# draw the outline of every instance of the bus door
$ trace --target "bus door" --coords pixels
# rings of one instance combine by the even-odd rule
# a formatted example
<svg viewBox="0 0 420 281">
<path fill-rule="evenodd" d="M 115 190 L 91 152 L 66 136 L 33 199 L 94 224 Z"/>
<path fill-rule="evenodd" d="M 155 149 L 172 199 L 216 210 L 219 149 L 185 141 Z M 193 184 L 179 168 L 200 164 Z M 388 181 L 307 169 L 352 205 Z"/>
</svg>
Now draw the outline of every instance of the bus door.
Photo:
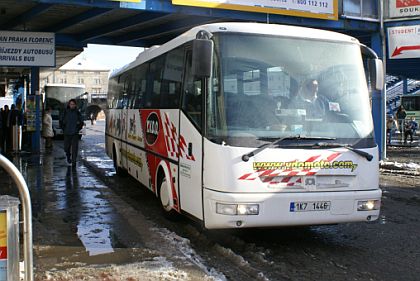
<svg viewBox="0 0 420 281">
<path fill-rule="evenodd" d="M 129 74 L 128 76 L 124 76 L 122 77 L 124 84 L 122 91 L 122 99 L 121 122 L 121 158 L 121 164 L 123 168 L 127 171 L 129 171 L 128 160 L 128 156 L 127 133 L 129 124 L 128 115 L 129 101 L 129 97 L 131 89 L 131 80 Z"/>
<path fill-rule="evenodd" d="M 194 78 L 191 73 L 192 57 L 191 51 L 187 51 L 186 58 L 185 72 L 182 95 L 182 99 L 180 119 L 179 150 L 179 182 L 180 204 L 182 210 L 200 219 L 203 219 L 202 200 L 202 138 L 203 98 L 202 92 L 203 88 L 203 82 Z"/>
</svg>

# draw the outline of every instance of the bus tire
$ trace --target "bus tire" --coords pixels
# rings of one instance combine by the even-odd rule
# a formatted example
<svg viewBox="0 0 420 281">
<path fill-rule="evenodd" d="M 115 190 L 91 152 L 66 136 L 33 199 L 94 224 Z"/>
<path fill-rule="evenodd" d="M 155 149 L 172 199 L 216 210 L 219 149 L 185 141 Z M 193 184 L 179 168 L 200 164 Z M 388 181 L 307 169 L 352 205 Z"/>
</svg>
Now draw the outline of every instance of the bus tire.
<svg viewBox="0 0 420 281">
<path fill-rule="evenodd" d="M 180 215 L 177 211 L 173 209 L 170 203 L 171 198 L 170 193 L 170 191 L 167 186 L 167 182 L 166 177 L 163 172 L 161 172 L 159 177 L 158 184 L 158 197 L 160 202 L 161 208 L 166 218 L 173 221 L 179 219 Z"/>
<path fill-rule="evenodd" d="M 116 172 L 117 177 L 118 176 L 122 176 L 120 177 L 126 176 L 126 174 L 123 168 L 119 167 L 118 164 L 118 160 L 116 152 L 116 149 L 114 145 L 113 150 L 113 158 L 112 156 L 114 168 Z"/>
</svg>

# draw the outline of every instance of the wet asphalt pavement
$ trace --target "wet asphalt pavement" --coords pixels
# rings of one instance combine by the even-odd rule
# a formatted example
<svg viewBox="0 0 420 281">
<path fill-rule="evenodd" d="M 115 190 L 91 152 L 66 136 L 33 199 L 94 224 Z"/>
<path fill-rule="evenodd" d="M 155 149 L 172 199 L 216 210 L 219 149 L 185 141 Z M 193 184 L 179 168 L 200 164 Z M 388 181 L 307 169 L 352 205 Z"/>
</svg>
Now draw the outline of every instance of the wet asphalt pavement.
<svg viewBox="0 0 420 281">
<path fill-rule="evenodd" d="M 36 280 L 420 280 L 420 189 L 417 173 L 405 174 L 384 171 L 381 176 L 381 186 L 384 192 L 381 218 L 376 222 L 293 228 L 207 231 L 188 219 L 172 222 L 163 218 L 157 200 L 152 193 L 143 188 L 133 178 L 116 176 L 111 161 L 104 153 L 104 122 L 100 121 L 95 125 L 88 125 L 88 135 L 82 137 L 80 157 L 76 169 L 67 168 L 61 140 L 54 141 L 54 150 L 44 152 L 38 156 L 23 154 L 13 160 L 25 177 L 31 192 L 33 209 L 34 261 Z M 14 194 L 10 179 L 0 171 L 1 194 Z M 420 152 L 415 148 L 409 149 L 410 160 L 420 162 Z"/>
</svg>

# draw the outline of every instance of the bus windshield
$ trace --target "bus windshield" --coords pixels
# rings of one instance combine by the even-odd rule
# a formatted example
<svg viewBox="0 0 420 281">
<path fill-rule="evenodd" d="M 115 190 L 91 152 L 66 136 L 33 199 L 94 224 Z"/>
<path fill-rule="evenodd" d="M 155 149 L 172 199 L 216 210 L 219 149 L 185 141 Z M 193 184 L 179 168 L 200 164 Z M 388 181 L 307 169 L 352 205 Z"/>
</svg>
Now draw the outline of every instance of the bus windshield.
<svg viewBox="0 0 420 281">
<path fill-rule="evenodd" d="M 209 93 L 206 103 L 206 136 L 216 142 L 222 142 L 236 146 L 259 146 L 264 142 L 287 136 L 300 136 L 317 138 L 324 137 L 339 142 L 363 143 L 370 147 L 374 147 L 373 129 L 367 85 L 359 46 L 352 43 L 260 35 L 242 34 L 216 34 L 213 38 L 215 45 L 213 76 L 209 84 Z"/>
<path fill-rule="evenodd" d="M 402 106 L 408 111 L 420 111 L 420 95 L 413 95 L 411 96 L 403 96 L 401 102 Z"/>
</svg>

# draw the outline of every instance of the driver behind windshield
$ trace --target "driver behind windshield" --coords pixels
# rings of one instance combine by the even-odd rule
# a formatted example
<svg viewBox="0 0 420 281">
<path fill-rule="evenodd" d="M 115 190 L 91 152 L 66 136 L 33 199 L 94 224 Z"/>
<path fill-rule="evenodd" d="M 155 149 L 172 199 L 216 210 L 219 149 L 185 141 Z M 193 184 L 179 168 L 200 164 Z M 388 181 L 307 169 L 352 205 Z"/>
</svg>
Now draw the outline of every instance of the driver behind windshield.
<svg viewBox="0 0 420 281">
<path fill-rule="evenodd" d="M 291 102 L 289 108 L 296 109 L 304 109 L 306 112 L 306 119 L 321 119 L 325 116 L 326 110 L 326 106 L 327 102 L 322 97 L 318 96 L 318 81 L 315 79 L 311 79 L 304 81 L 301 85 L 297 94 Z"/>
</svg>

